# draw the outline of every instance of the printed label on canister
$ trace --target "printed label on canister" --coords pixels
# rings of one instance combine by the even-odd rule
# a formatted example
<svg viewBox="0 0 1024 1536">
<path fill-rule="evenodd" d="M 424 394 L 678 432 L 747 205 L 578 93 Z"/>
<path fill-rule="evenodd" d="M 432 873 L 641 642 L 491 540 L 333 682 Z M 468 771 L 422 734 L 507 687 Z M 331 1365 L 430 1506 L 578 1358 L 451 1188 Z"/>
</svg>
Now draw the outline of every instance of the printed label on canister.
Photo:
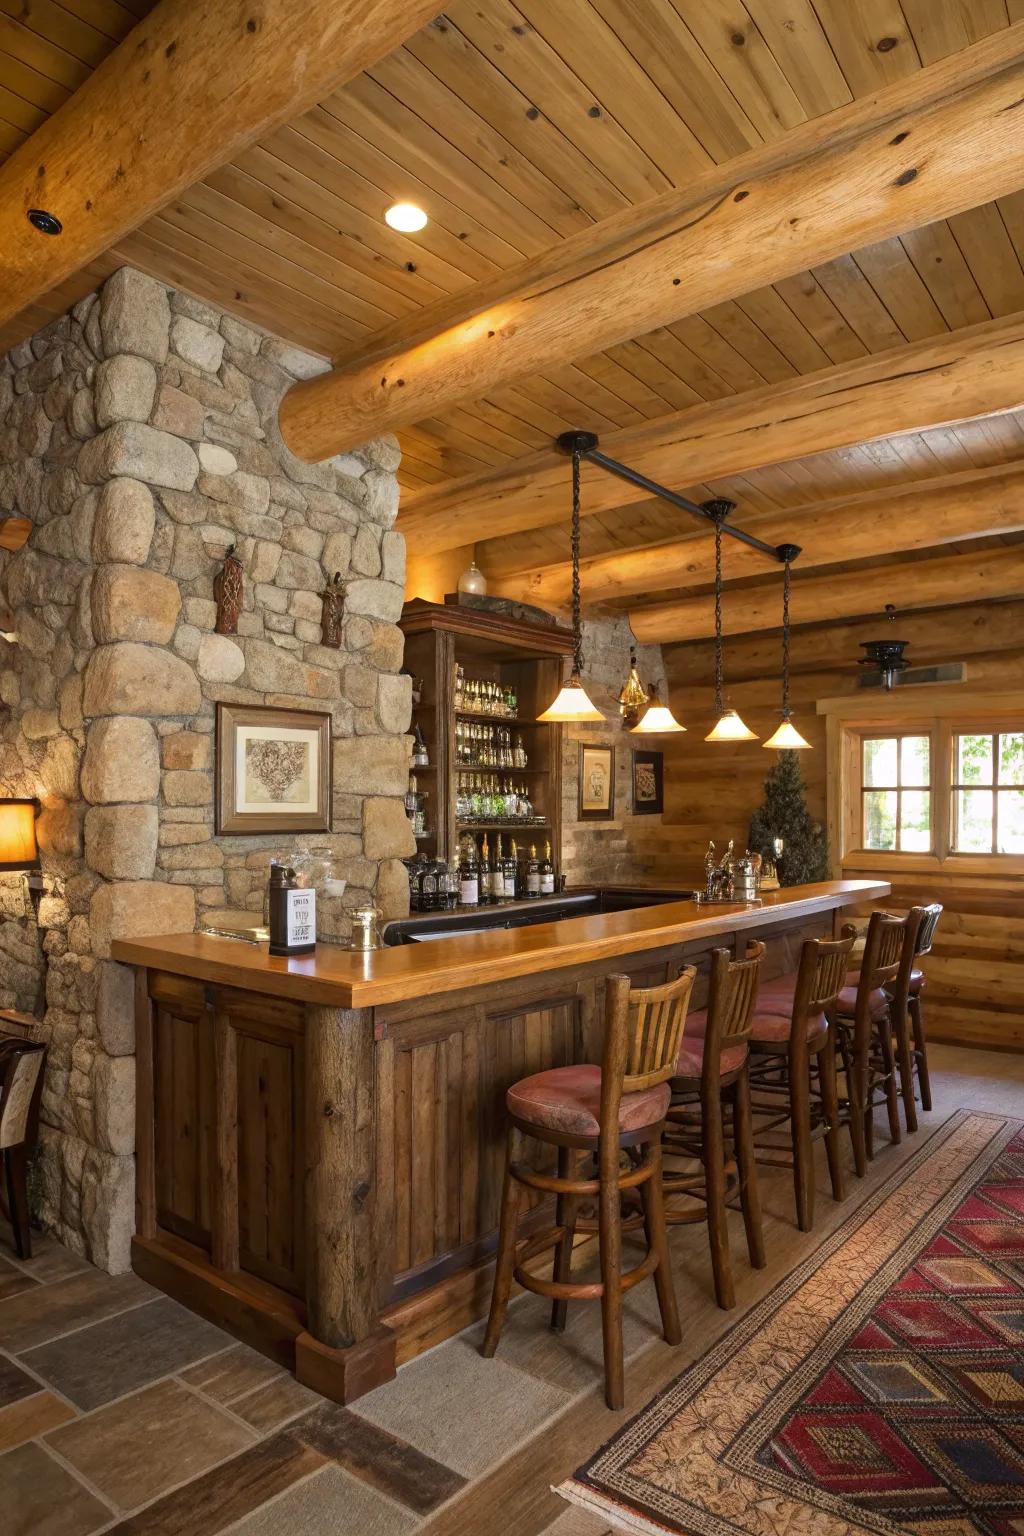
<svg viewBox="0 0 1024 1536">
<path fill-rule="evenodd" d="M 292 947 L 315 944 L 316 924 L 315 904 L 316 893 L 314 888 L 296 888 L 288 891 L 287 922 L 287 946 Z"/>
</svg>

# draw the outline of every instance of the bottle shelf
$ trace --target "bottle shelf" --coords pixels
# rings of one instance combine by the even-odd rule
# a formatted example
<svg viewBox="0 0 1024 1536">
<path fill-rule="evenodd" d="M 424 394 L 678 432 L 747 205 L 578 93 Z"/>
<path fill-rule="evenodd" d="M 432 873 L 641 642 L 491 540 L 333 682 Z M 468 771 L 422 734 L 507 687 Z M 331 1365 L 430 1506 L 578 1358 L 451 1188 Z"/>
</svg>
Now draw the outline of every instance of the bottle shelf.
<svg viewBox="0 0 1024 1536">
<path fill-rule="evenodd" d="M 481 714 L 460 710 L 456 710 L 454 718 L 499 726 L 532 727 L 548 723 L 524 717 L 515 717 Z"/>
<path fill-rule="evenodd" d="M 546 775 L 549 770 L 544 768 L 530 767 L 521 768 L 502 766 L 477 762 L 456 762 L 453 766 L 458 772 L 483 773 L 495 774 L 505 777 L 512 777 L 529 774 L 535 774 Z"/>
<path fill-rule="evenodd" d="M 457 821 L 456 826 L 459 831 L 488 830 L 492 829 L 513 831 L 519 829 L 524 831 L 535 830 L 542 831 L 549 828 L 550 824 L 547 819 L 533 820 L 507 818 L 500 819 Z"/>
</svg>

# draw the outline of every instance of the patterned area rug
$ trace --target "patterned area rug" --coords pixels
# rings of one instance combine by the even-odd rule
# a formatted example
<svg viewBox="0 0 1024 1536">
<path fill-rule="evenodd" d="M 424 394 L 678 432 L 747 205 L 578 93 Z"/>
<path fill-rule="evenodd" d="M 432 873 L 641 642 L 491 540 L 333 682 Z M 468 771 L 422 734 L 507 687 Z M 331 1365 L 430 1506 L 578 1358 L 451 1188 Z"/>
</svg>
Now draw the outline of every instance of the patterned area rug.
<svg viewBox="0 0 1024 1536">
<path fill-rule="evenodd" d="M 964 1109 L 947 1122 L 844 1225 L 697 1363 L 674 1382 L 558 1491 L 631 1531 L 711 1536 L 849 1536 L 855 1532 L 917 1532 L 924 1536 L 1024 1536 L 1024 1124 Z"/>
</svg>

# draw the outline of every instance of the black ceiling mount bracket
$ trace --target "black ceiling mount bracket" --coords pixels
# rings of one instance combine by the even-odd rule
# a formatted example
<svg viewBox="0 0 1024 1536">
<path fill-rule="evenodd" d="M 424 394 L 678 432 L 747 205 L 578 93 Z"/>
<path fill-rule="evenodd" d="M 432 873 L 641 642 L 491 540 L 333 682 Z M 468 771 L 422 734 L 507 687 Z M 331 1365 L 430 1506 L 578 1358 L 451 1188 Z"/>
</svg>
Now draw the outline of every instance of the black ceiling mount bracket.
<svg viewBox="0 0 1024 1536">
<path fill-rule="evenodd" d="M 597 434 L 580 430 L 574 430 L 560 434 L 553 443 L 557 451 L 569 456 L 576 454 L 601 467 L 608 472 L 705 521 L 713 524 L 721 520 L 723 533 L 782 563 L 786 559 L 781 550 L 794 550 L 793 559 L 801 552 L 795 545 L 774 546 L 739 528 L 728 524 L 726 519 L 736 505 L 726 498 L 716 498 L 702 504 L 696 503 L 600 451 Z"/>
<path fill-rule="evenodd" d="M 63 226 L 60 220 L 53 214 L 45 210 L 33 208 L 27 211 L 27 217 L 30 223 L 40 232 L 50 236 L 57 236 L 62 232 Z"/>
<path fill-rule="evenodd" d="M 780 562 L 792 564 L 799 557 L 802 552 L 801 547 L 790 543 L 786 543 L 778 545 L 775 552 Z"/>
</svg>

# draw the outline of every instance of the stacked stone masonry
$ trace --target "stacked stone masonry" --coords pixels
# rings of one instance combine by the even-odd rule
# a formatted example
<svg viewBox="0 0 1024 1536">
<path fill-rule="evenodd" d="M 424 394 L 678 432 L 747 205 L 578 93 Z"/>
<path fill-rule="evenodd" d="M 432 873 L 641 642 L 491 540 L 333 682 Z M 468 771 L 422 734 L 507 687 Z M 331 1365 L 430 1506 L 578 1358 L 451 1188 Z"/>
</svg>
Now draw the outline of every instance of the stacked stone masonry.
<svg viewBox="0 0 1024 1536">
<path fill-rule="evenodd" d="M 330 920 L 339 938 L 348 933 L 347 909 L 371 897 L 392 917 L 408 904 L 403 858 L 414 850 L 402 805 L 409 765 L 410 679 L 401 673 L 405 543 L 395 530 L 399 450 L 390 436 L 322 464 L 306 465 L 287 452 L 277 429 L 277 405 L 286 388 L 325 364 L 130 268 L 120 269 L 102 288 L 0 361 L 0 515 L 27 516 L 34 528 L 23 550 L 0 557 L 0 595 L 8 612 L 0 656 L 0 794 L 40 797 L 39 834 L 47 886 L 37 931 L 16 876 L 0 883 L 0 1005 L 31 1010 L 38 1000 L 40 938 L 49 960 L 43 1032 L 49 1043 L 41 1155 L 43 1217 L 63 1240 L 109 1271 L 126 1270 L 133 1222 L 134 1060 L 131 975 L 108 957 L 114 936 L 190 929 L 207 913 L 228 909 L 261 912 L 268 860 L 295 845 L 294 837 L 243 838 L 214 836 L 214 719 L 218 700 L 327 710 L 332 718 L 334 785 L 332 832 L 310 839 L 340 859 L 349 888 Z M 235 637 L 215 634 L 214 573 L 234 545 L 245 569 L 245 603 Z M 346 584 L 342 649 L 320 645 L 320 591 L 337 570 Z"/>
</svg>

